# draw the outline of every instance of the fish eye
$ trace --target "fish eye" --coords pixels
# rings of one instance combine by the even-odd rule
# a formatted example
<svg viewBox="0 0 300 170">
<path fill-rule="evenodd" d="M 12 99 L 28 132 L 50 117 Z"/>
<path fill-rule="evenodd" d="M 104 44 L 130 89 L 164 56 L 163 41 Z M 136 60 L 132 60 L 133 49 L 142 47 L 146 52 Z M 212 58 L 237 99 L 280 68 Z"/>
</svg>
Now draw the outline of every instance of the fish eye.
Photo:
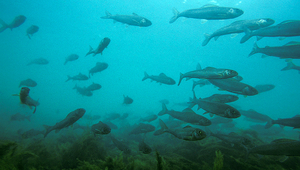
<svg viewBox="0 0 300 170">
<path fill-rule="evenodd" d="M 228 12 L 230 13 L 234 13 L 234 11 L 231 7 Z"/>
</svg>

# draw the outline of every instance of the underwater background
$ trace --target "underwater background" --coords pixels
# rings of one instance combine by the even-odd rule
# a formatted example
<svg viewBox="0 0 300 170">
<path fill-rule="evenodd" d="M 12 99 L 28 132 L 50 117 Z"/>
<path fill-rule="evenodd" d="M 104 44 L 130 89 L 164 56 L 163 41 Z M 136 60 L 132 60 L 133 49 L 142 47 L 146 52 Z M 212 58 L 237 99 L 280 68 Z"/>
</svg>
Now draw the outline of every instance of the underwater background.
<svg viewBox="0 0 300 170">
<path fill-rule="evenodd" d="M 192 80 L 184 81 L 178 87 L 179 74 L 194 70 L 198 63 L 203 67 L 227 68 L 237 71 L 243 78 L 243 82 L 253 86 L 261 84 L 273 84 L 275 88 L 265 93 L 246 97 L 239 95 L 239 99 L 229 105 L 244 110 L 253 109 L 274 119 L 289 118 L 299 114 L 300 98 L 299 86 L 300 82 L 298 70 L 279 71 L 287 65 L 285 61 L 276 57 L 261 58 L 261 53 L 248 57 L 256 38 L 252 38 L 244 44 L 238 43 L 245 33 L 233 37 L 229 35 L 222 36 L 216 41 L 212 40 L 207 46 L 201 46 L 205 33 L 212 33 L 216 30 L 238 20 L 265 18 L 271 18 L 278 24 L 286 20 L 298 20 L 300 16 L 299 8 L 300 2 L 296 0 L 280 1 L 260 1 L 256 0 L 228 1 L 223 0 L 215 1 L 186 0 L 166 1 L 147 0 L 141 1 L 95 0 L 83 1 L 78 0 L 58 1 L 11 0 L 0 2 L 0 18 L 9 24 L 17 15 L 26 15 L 26 22 L 12 31 L 8 29 L 0 33 L 0 82 L 0 128 L 0 169 L 243 169 L 300 169 L 299 157 L 290 157 L 287 161 L 279 162 L 271 156 L 259 157 L 251 154 L 246 160 L 247 153 L 239 147 L 226 144 L 215 138 L 209 137 L 199 141 L 186 141 L 178 139 L 169 134 L 154 136 L 152 132 L 145 134 L 129 135 L 132 125 L 140 123 L 140 117 L 159 113 L 163 107 L 159 101 L 165 99 L 169 100 L 168 109 L 182 111 L 186 107 L 175 104 L 186 102 L 192 97 Z M 66 128 L 57 133 L 52 132 L 45 138 L 41 135 L 24 139 L 18 132 L 33 129 L 44 130 L 43 125 L 54 125 L 65 118 L 69 113 L 78 108 L 84 108 L 86 113 L 77 123 L 83 126 L 92 126 L 113 113 L 128 114 L 128 118 L 111 120 L 119 129 L 113 129 L 109 133 L 132 149 L 130 154 L 126 154 L 114 147 L 107 134 L 95 136 L 88 130 Z M 245 13 L 237 18 L 225 20 L 211 20 L 204 22 L 194 19 L 180 17 L 175 23 L 170 24 L 169 20 L 173 15 L 172 11 L 174 7 L 180 12 L 189 9 L 198 8 L 207 4 L 211 4 L 242 9 Z M 150 20 L 153 24 L 148 27 L 133 26 L 102 19 L 106 11 L 115 14 L 129 15 L 135 13 Z M 19 82 L 29 78 L 37 82 L 37 87 L 30 87 L 30 97 L 40 102 L 35 113 L 27 106 L 20 103 L 20 98 L 12 95 L 20 92 Z M 299 131 L 286 126 L 279 134 L 261 135 L 255 138 L 257 145 L 270 142 L 275 139 L 284 138 L 299 140 Z M 80 73 L 88 75 L 89 70 L 94 67 L 96 62 L 107 62 L 108 68 L 102 72 L 95 74 L 85 81 L 66 81 L 68 77 Z M 254 123 L 246 120 L 242 116 L 234 120 L 234 127 L 222 128 L 217 130 L 226 133 L 234 132 L 243 135 Z M 259 47 L 272 46 L 281 46 L 291 41 L 300 41 L 300 37 L 290 37 L 282 39 L 275 37 L 270 38 L 266 37 L 257 42 Z M 176 85 L 164 85 L 148 80 L 142 81 L 145 72 L 152 76 L 164 73 L 176 81 Z M 230 92 L 220 91 L 211 84 L 195 88 L 196 96 L 203 98 L 216 94 L 231 94 Z M 82 96 L 72 88 L 76 85 L 83 87 L 94 83 L 102 85 L 101 89 L 93 92 L 93 96 Z M 91 46 L 95 49 L 104 37 L 109 37 L 111 41 L 102 54 L 85 56 Z M 138 143 L 142 138 L 152 149 L 152 153 L 146 155 L 139 152 Z M 30 121 L 12 121 L 11 116 L 17 113 L 31 115 Z M 45 65 L 26 65 L 31 61 L 42 56 L 50 62 Z M 40 29 L 29 39 L 26 35 L 26 29 L 32 25 L 37 25 Z M 63 64 L 70 53 L 79 55 L 78 60 Z M 133 99 L 133 103 L 129 105 L 123 104 L 124 95 Z M 159 120 L 157 119 L 149 123 L 160 130 Z M 210 119 L 208 114 L 202 115 L 206 111 L 193 109 L 198 114 Z M 100 115 L 101 119 L 89 119 L 87 115 Z M 158 117 L 167 121 L 169 116 L 164 115 Z M 294 63 L 300 66 L 300 61 L 294 59 Z M 260 134 L 253 129 L 252 133 Z M 182 123 L 181 127 L 189 125 Z M 196 127 L 205 130 L 203 126 Z"/>
</svg>

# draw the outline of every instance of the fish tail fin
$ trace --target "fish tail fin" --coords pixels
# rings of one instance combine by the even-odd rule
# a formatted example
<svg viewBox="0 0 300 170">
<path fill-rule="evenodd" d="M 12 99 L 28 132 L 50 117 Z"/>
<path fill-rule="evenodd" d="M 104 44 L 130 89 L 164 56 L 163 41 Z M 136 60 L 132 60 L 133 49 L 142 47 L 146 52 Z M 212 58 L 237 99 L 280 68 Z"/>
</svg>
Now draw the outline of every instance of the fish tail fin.
<svg viewBox="0 0 300 170">
<path fill-rule="evenodd" d="M 202 46 L 206 46 L 211 39 L 212 38 L 211 34 L 204 34 L 205 40 L 203 41 Z"/>
<path fill-rule="evenodd" d="M 287 66 L 280 70 L 283 71 L 293 69 L 296 65 L 291 61 L 293 60 L 286 60 L 287 64 Z"/>
<path fill-rule="evenodd" d="M 159 118 L 159 123 L 161 127 L 162 128 L 154 132 L 154 134 L 155 136 L 163 134 L 165 131 L 166 133 L 166 131 L 168 128 L 164 122 L 160 119 Z"/>
<path fill-rule="evenodd" d="M 104 19 L 111 19 L 112 15 L 112 14 L 107 11 L 105 11 L 106 14 L 107 15 L 100 18 Z"/>
<path fill-rule="evenodd" d="M 68 75 L 68 79 L 64 82 L 67 82 L 72 79 L 72 77 Z"/>
<path fill-rule="evenodd" d="M 30 39 L 32 38 L 30 36 L 27 32 L 26 36 Z"/>
<path fill-rule="evenodd" d="M 93 49 L 90 45 L 89 47 L 90 47 L 89 51 L 86 55 L 86 56 L 92 54 L 93 53 Z"/>
<path fill-rule="evenodd" d="M 249 57 L 257 53 L 257 52 L 259 48 L 257 45 L 256 41 L 254 44 L 251 52 L 248 56 Z"/>
<path fill-rule="evenodd" d="M 53 126 L 43 125 L 46 130 L 45 135 L 44 133 L 44 138 L 52 131 L 51 129 L 52 127 Z"/>
<path fill-rule="evenodd" d="M 271 119 L 269 120 L 268 121 L 266 125 L 265 124 L 265 129 L 268 129 L 273 126 L 274 122 L 275 121 Z"/>
<path fill-rule="evenodd" d="M 0 18 L 0 23 L 2 26 L 0 29 L 0 33 L 7 29 L 8 27 L 8 25 L 1 19 Z"/>
<path fill-rule="evenodd" d="M 176 8 L 173 8 L 173 12 L 174 16 L 170 19 L 169 23 L 173 23 L 174 22 L 178 19 L 179 15 L 180 14 Z"/>
<path fill-rule="evenodd" d="M 179 86 L 181 82 L 184 77 L 184 76 L 181 72 L 180 74 L 180 78 L 178 83 L 178 87 Z"/>
<path fill-rule="evenodd" d="M 143 81 L 149 78 L 149 76 L 145 71 L 144 74 L 144 78 L 141 80 Z"/>
<path fill-rule="evenodd" d="M 66 65 L 68 61 L 67 59 L 64 63 L 64 65 Z"/>
<path fill-rule="evenodd" d="M 167 113 L 168 110 L 165 104 L 163 102 L 162 105 L 162 110 L 157 114 L 160 116 L 161 116 Z"/>
<path fill-rule="evenodd" d="M 242 40 L 241 38 L 240 43 L 244 43 L 245 42 L 252 37 L 252 33 L 250 29 L 248 28 L 244 28 L 245 34 L 243 38 L 242 36 Z"/>
<path fill-rule="evenodd" d="M 36 111 L 37 107 L 35 105 L 35 108 L 33 112 L 33 115 Z"/>
</svg>

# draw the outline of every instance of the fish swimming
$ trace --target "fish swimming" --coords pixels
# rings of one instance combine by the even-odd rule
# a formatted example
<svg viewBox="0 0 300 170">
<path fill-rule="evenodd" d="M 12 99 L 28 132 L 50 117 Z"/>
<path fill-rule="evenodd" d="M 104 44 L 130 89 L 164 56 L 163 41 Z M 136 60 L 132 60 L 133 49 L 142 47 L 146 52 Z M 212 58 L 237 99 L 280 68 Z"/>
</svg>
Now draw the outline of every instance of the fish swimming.
<svg viewBox="0 0 300 170">
<path fill-rule="evenodd" d="M 31 61 L 26 65 L 28 66 L 33 64 L 40 65 L 46 65 L 50 62 L 46 59 L 41 57 L 42 58 L 38 58 Z"/>
<path fill-rule="evenodd" d="M 261 53 L 263 54 L 262 58 L 269 56 L 279 57 L 281 59 L 287 59 L 285 58 L 294 59 L 300 59 L 300 42 L 292 41 L 282 46 L 278 46 L 272 47 L 267 46 L 264 48 L 259 48 L 256 43 L 255 43 L 251 52 L 249 55 L 250 56 L 251 56 L 257 53 Z"/>
<path fill-rule="evenodd" d="M 271 121 L 271 118 L 268 116 L 264 114 L 259 113 L 256 111 L 252 109 L 247 110 L 249 111 L 243 110 L 239 110 L 242 115 L 250 119 L 257 120 L 260 122 L 267 122 Z"/>
<path fill-rule="evenodd" d="M 144 142 L 144 139 L 140 141 L 138 147 L 139 147 L 139 151 L 140 151 L 144 154 L 150 154 L 152 151 L 151 147 L 147 144 Z"/>
<path fill-rule="evenodd" d="M 202 116 L 195 113 L 192 109 L 188 108 L 185 109 L 181 112 L 172 110 L 168 110 L 165 104 L 162 104 L 162 110 L 157 114 L 160 116 L 165 115 L 163 114 L 168 114 L 173 117 L 175 118 L 183 121 L 189 123 L 196 125 L 207 126 L 211 125 L 211 121 L 208 119 Z"/>
<path fill-rule="evenodd" d="M 22 80 L 19 85 L 19 87 L 24 86 L 30 87 L 34 87 L 38 85 L 37 84 L 34 80 L 30 79 L 25 79 L 27 80 Z"/>
<path fill-rule="evenodd" d="M 133 99 L 127 96 L 123 95 L 124 98 L 123 103 L 124 104 L 128 105 L 133 103 Z"/>
<path fill-rule="evenodd" d="M 202 70 L 200 64 L 197 65 L 197 70 L 191 71 L 184 74 L 180 73 L 180 78 L 178 83 L 178 87 L 179 86 L 183 78 L 185 78 L 188 80 L 192 78 L 205 79 L 225 79 L 234 77 L 238 75 L 238 74 L 236 71 L 228 69 L 219 69 L 211 67 L 207 67 L 203 69 Z"/>
<path fill-rule="evenodd" d="M 100 17 L 103 19 L 113 19 L 115 21 L 130 25 L 142 27 L 147 27 L 152 25 L 151 21 L 134 13 L 131 15 L 113 15 L 107 11 L 106 12 L 106 16 Z"/>
<path fill-rule="evenodd" d="M 193 91 L 195 87 L 198 86 L 203 87 L 203 86 L 211 84 L 207 79 L 200 79 L 197 81 L 193 80 L 193 84 L 192 89 Z"/>
<path fill-rule="evenodd" d="M 272 19 L 268 18 L 262 18 L 260 19 L 246 20 L 242 20 L 236 21 L 228 25 L 217 30 L 213 33 L 211 34 L 205 34 L 205 39 L 202 44 L 202 46 L 203 46 L 207 45 L 209 41 L 213 38 L 215 38 L 216 41 L 220 36 L 230 34 L 234 34 L 244 32 L 245 28 L 247 28 L 250 30 L 255 30 L 269 26 L 275 23 L 276 22 Z"/>
<path fill-rule="evenodd" d="M 142 133 L 147 134 L 145 133 L 151 132 L 155 130 L 155 127 L 152 125 L 151 124 L 139 123 L 138 125 L 133 128 L 129 134 L 129 135 L 133 134 L 137 135 L 135 134 L 140 134 Z"/>
<path fill-rule="evenodd" d="M 93 74 L 100 72 L 101 72 L 106 69 L 107 69 L 108 65 L 107 63 L 101 62 L 97 62 L 96 65 L 97 66 L 95 66 L 91 69 L 89 71 L 89 78 L 92 74 L 93 77 Z"/>
<path fill-rule="evenodd" d="M 91 130 L 94 134 L 95 137 L 97 135 L 95 134 L 105 135 L 110 133 L 111 132 L 111 128 L 106 124 L 100 121 L 98 123 L 91 126 Z"/>
<path fill-rule="evenodd" d="M 239 97 L 235 95 L 225 94 L 214 94 L 209 97 L 205 98 L 202 99 L 205 100 L 211 101 L 213 102 L 228 103 L 236 101 L 240 98 Z"/>
<path fill-rule="evenodd" d="M 71 54 L 67 57 L 66 58 L 64 64 L 65 66 L 68 62 L 77 60 L 79 57 L 77 54 Z"/>
<path fill-rule="evenodd" d="M 34 33 L 38 32 L 39 28 L 38 26 L 34 25 L 30 26 L 26 31 L 26 35 L 27 35 L 30 40 L 31 38 L 32 37 Z"/>
<path fill-rule="evenodd" d="M 94 55 L 92 56 L 94 56 L 100 53 L 102 56 L 102 53 L 104 50 L 109 44 L 111 40 L 107 37 L 105 37 L 99 44 L 97 48 L 94 50 L 93 49 L 90 45 L 90 49 L 89 51 L 86 55 L 86 56 L 92 54 Z"/>
<path fill-rule="evenodd" d="M 145 117 L 140 118 L 140 121 L 146 122 L 144 121 L 148 122 L 151 122 L 157 119 L 158 117 L 159 116 L 152 114 L 154 115 L 150 115 Z"/>
<path fill-rule="evenodd" d="M 72 88 L 74 89 L 80 94 L 83 96 L 88 96 L 89 97 L 93 95 L 93 93 L 91 91 L 84 87 L 81 87 L 77 86 L 77 84 Z"/>
<path fill-rule="evenodd" d="M 214 102 L 202 99 L 201 98 L 197 99 L 195 95 L 195 93 L 193 90 L 194 97 L 191 103 L 196 104 L 198 105 L 198 109 L 202 108 L 202 109 L 206 111 L 204 114 L 209 113 L 212 118 L 213 114 L 223 117 L 228 118 L 237 118 L 241 116 L 240 112 L 238 110 L 231 106 L 223 103 L 218 102 Z"/>
<path fill-rule="evenodd" d="M 270 119 L 266 125 L 265 126 L 266 130 L 267 129 L 271 127 L 275 124 L 279 124 L 282 127 L 287 126 L 295 128 L 293 129 L 300 128 L 300 115 L 297 115 L 291 118 L 281 119 L 276 120 Z"/>
<path fill-rule="evenodd" d="M 154 134 L 155 136 L 160 135 L 166 132 L 171 134 L 176 137 L 176 138 L 181 139 L 188 141 L 195 141 L 204 139 L 206 136 L 206 132 L 200 129 L 191 127 L 192 126 L 187 126 L 181 129 L 169 129 L 164 122 L 160 119 L 159 118 L 159 123 L 161 127 L 161 129 L 157 130 Z"/>
<path fill-rule="evenodd" d="M 287 66 L 282 69 L 281 70 L 281 71 L 292 70 L 298 70 L 299 75 L 300 73 L 300 66 L 295 65 L 291 59 L 290 60 L 286 60 L 287 64 Z"/>
<path fill-rule="evenodd" d="M 87 87 L 86 86 L 86 90 L 91 91 L 93 91 L 101 89 L 102 87 L 100 84 L 92 82 L 94 83 L 92 84 Z"/>
<path fill-rule="evenodd" d="M 54 126 L 50 126 L 44 125 L 45 129 L 46 129 L 46 133 L 44 135 L 44 139 L 51 131 L 55 130 L 56 133 L 60 131 L 61 129 L 66 128 L 72 125 L 78 120 L 85 114 L 86 110 L 82 108 L 79 108 L 69 113 L 66 117 L 66 118 L 61 121 L 56 123 Z"/>
<path fill-rule="evenodd" d="M 155 81 L 161 84 L 172 85 L 174 85 L 176 83 L 175 80 L 170 77 L 167 76 L 163 73 L 161 73 L 157 76 L 151 75 L 150 77 L 145 71 L 144 74 L 144 78 L 141 80 L 143 81 L 147 79 L 151 79 L 151 81 Z"/>
<path fill-rule="evenodd" d="M 192 18 L 197 19 L 216 20 L 230 19 L 238 17 L 244 13 L 241 9 L 228 7 L 221 7 L 214 5 L 205 5 L 200 8 L 186 10 L 182 12 L 178 12 L 175 8 L 173 8 L 173 12 L 174 16 L 170 19 L 169 23 L 173 23 L 174 22 L 180 17 Z"/>
<path fill-rule="evenodd" d="M 13 21 L 9 24 L 7 24 L 1 19 L 0 18 L 0 23 L 2 26 L 0 29 L 0 33 L 7 29 L 8 28 L 10 28 L 12 30 L 14 28 L 16 28 L 23 24 L 25 22 L 26 18 L 24 15 L 20 15 L 16 17 L 15 17 Z"/>
<path fill-rule="evenodd" d="M 245 36 L 241 39 L 240 43 L 244 43 L 245 42 L 253 36 L 257 36 L 259 41 L 262 37 L 283 37 L 300 36 L 300 20 L 286 20 L 277 25 L 263 28 L 259 29 L 255 31 L 252 31 L 247 28 L 245 28 Z"/>
<path fill-rule="evenodd" d="M 19 94 L 15 94 L 12 96 L 19 96 L 21 103 L 22 104 L 24 104 L 30 107 L 30 109 L 33 107 L 35 107 L 34 111 L 32 112 L 34 113 L 36 112 L 36 108 L 40 103 L 39 102 L 32 99 L 29 95 L 30 89 L 27 87 L 22 87 L 20 92 Z"/>
<path fill-rule="evenodd" d="M 130 154 L 131 153 L 131 149 L 126 145 L 122 142 L 118 140 L 112 136 L 110 136 L 111 139 L 114 144 L 118 149 L 122 151 L 126 154 Z"/>
<path fill-rule="evenodd" d="M 87 76 L 80 73 L 79 74 L 72 77 L 70 76 L 68 76 L 68 79 L 64 82 L 68 82 L 70 80 L 74 80 L 72 81 L 79 80 L 77 81 L 88 80 L 89 78 Z"/>
<path fill-rule="evenodd" d="M 45 132 L 45 131 L 36 130 L 34 129 L 30 129 L 30 130 L 23 132 L 18 133 L 20 132 L 17 133 L 20 134 L 23 139 L 26 139 L 34 137 L 41 134 L 43 135 Z"/>
<path fill-rule="evenodd" d="M 13 115 L 11 115 L 10 120 L 13 121 L 24 121 L 26 119 L 30 122 L 31 115 L 28 115 L 28 116 L 24 114 L 17 113 Z"/>
<path fill-rule="evenodd" d="M 208 81 L 212 84 L 220 88 L 220 90 L 225 90 L 233 93 L 240 94 L 246 96 L 250 96 L 257 95 L 258 93 L 258 91 L 253 87 L 249 85 L 238 81 L 232 78 L 227 78 L 229 79 L 209 79 Z"/>
</svg>

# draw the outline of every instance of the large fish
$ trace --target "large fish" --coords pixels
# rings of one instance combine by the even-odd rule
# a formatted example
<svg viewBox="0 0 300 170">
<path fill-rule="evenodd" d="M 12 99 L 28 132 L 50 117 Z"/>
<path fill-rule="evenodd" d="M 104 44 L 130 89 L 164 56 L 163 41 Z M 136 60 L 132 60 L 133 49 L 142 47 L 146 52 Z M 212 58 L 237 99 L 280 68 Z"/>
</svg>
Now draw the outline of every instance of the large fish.
<svg viewBox="0 0 300 170">
<path fill-rule="evenodd" d="M 157 76 L 151 75 L 150 77 L 145 71 L 144 73 L 144 78 L 141 80 L 143 81 L 147 79 L 151 79 L 151 81 L 155 81 L 161 84 L 174 85 L 176 83 L 175 80 L 170 77 L 167 76 L 163 73 L 161 73 Z"/>
<path fill-rule="evenodd" d="M 38 26 L 34 25 L 30 26 L 26 31 L 26 35 L 27 35 L 30 40 L 31 38 L 32 37 L 34 33 L 38 32 L 39 28 Z"/>
<path fill-rule="evenodd" d="M 104 50 L 109 44 L 111 40 L 109 38 L 105 37 L 99 44 L 97 48 L 94 50 L 90 45 L 90 49 L 89 51 L 86 55 L 86 56 L 92 54 L 93 52 L 93 56 L 94 56 L 100 53 L 102 56 L 102 53 Z"/>
<path fill-rule="evenodd" d="M 162 110 L 157 114 L 160 116 L 165 115 L 163 114 L 168 114 L 173 117 L 177 119 L 181 120 L 185 122 L 197 125 L 206 126 L 207 126 L 211 125 L 211 121 L 208 119 L 202 116 L 195 113 L 192 109 L 188 108 L 185 109 L 181 112 L 172 110 L 168 110 L 165 104 L 162 104 Z"/>
<path fill-rule="evenodd" d="M 100 72 L 101 72 L 106 69 L 107 69 L 108 65 L 107 63 L 101 62 L 97 62 L 95 66 L 89 70 L 89 78 L 92 74 L 93 77 L 93 74 Z"/>
<path fill-rule="evenodd" d="M 111 132 L 111 128 L 106 124 L 100 121 L 98 123 L 91 126 L 91 130 L 94 134 L 95 137 L 97 135 L 95 134 L 105 135 L 110 133 Z"/>
<path fill-rule="evenodd" d="M 300 73 L 300 66 L 295 65 L 292 60 L 286 60 L 287 64 L 287 66 L 282 69 L 281 70 L 281 71 L 292 70 L 298 70 L 299 75 Z"/>
<path fill-rule="evenodd" d="M 230 34 L 234 34 L 244 32 L 245 28 L 247 28 L 250 30 L 256 30 L 265 27 L 269 26 L 275 23 L 276 22 L 272 19 L 268 18 L 262 18 L 260 19 L 246 20 L 242 20 L 236 21 L 230 24 L 215 31 L 214 33 L 210 34 L 205 34 L 205 39 L 202 44 L 202 46 L 203 46 L 207 45 L 209 41 L 213 38 L 215 38 L 216 41 L 220 36 Z"/>
<path fill-rule="evenodd" d="M 271 121 L 271 118 L 269 116 L 259 113 L 256 111 L 252 109 L 247 110 L 249 111 L 243 110 L 239 110 L 242 115 L 250 119 L 259 121 L 260 122 L 266 122 Z"/>
<path fill-rule="evenodd" d="M 245 28 L 245 36 L 241 39 L 240 43 L 244 43 L 245 42 L 253 36 L 257 36 L 259 41 L 262 37 L 283 37 L 300 36 L 300 20 L 286 20 L 288 21 L 284 21 L 277 25 L 263 28 L 253 31 L 249 30 L 251 29 Z"/>
<path fill-rule="evenodd" d="M 272 47 L 267 46 L 264 48 L 259 48 L 256 43 L 255 43 L 251 52 L 249 55 L 250 56 L 251 56 L 257 53 L 262 53 L 263 55 L 262 54 L 263 59 L 265 56 L 271 56 L 278 57 L 282 59 L 286 58 L 295 59 L 300 59 L 300 42 L 299 42 L 292 41 L 282 46 L 278 46 Z"/>
<path fill-rule="evenodd" d="M 293 129 L 298 128 L 300 128 L 300 115 L 297 115 L 291 118 L 282 119 L 274 120 L 270 119 L 266 125 L 265 126 L 266 130 L 267 129 L 274 125 L 274 124 L 278 124 L 282 127 L 287 126 L 295 128 Z"/>
<path fill-rule="evenodd" d="M 258 93 L 258 91 L 253 87 L 249 85 L 238 81 L 232 78 L 228 78 L 230 79 L 209 79 L 209 82 L 214 85 L 220 88 L 220 90 L 225 90 L 233 93 L 240 94 L 246 96 L 250 96 L 257 95 Z"/>
<path fill-rule="evenodd" d="M 173 23 L 174 22 L 180 17 L 192 18 L 197 19 L 216 20 L 230 19 L 235 18 L 243 14 L 244 13 L 241 9 L 228 7 L 221 7 L 214 5 L 205 5 L 200 8 L 186 10 L 182 12 L 178 12 L 175 8 L 173 8 L 173 12 L 174 16 L 170 19 L 169 23 Z"/>
<path fill-rule="evenodd" d="M 247 156 L 251 153 L 263 155 L 274 155 L 281 156 L 279 155 L 286 156 L 300 156 L 300 141 L 293 140 L 289 139 L 278 139 L 273 141 L 269 144 L 268 144 L 257 146 L 249 150 Z"/>
<path fill-rule="evenodd" d="M 198 105 L 198 109 L 202 108 L 202 109 L 206 111 L 204 114 L 209 113 L 212 118 L 213 114 L 223 117 L 230 118 L 237 118 L 241 116 L 240 112 L 238 110 L 231 106 L 223 103 L 218 102 L 214 102 L 202 99 L 201 98 L 197 99 L 195 95 L 195 93 L 193 90 L 194 97 L 195 98 L 190 102 Z"/>
<path fill-rule="evenodd" d="M 234 77 L 238 75 L 238 74 L 236 71 L 228 69 L 219 69 L 211 67 L 207 67 L 203 69 L 202 70 L 200 64 L 197 65 L 197 70 L 191 71 L 184 74 L 180 73 L 180 78 L 178 83 L 178 87 L 179 86 L 183 78 L 185 78 L 188 80 L 192 78 L 205 79 L 225 79 Z"/>
<path fill-rule="evenodd" d="M 24 23 L 26 19 L 26 17 L 22 15 L 18 15 L 20 16 L 15 17 L 13 21 L 9 24 L 7 24 L 1 19 L 0 18 L 0 23 L 2 26 L 0 29 L 0 33 L 7 29 L 8 28 L 10 28 L 12 30 L 14 28 L 18 27 Z"/>
<path fill-rule="evenodd" d="M 106 12 L 106 16 L 100 17 L 103 19 L 113 19 L 115 21 L 130 25 L 142 27 L 147 27 L 152 25 L 151 21 L 134 13 L 131 15 L 113 15 L 107 11 Z"/>
<path fill-rule="evenodd" d="M 30 110 L 32 107 L 36 107 L 35 108 L 33 112 L 34 113 L 36 112 L 36 108 L 40 103 L 37 101 L 32 99 L 29 95 L 30 89 L 27 87 L 22 87 L 20 92 L 19 94 L 15 94 L 12 96 L 19 96 L 21 103 L 22 104 L 24 104 L 30 107 Z"/>
<path fill-rule="evenodd" d="M 66 128 L 72 125 L 83 116 L 86 111 L 84 110 L 86 109 L 80 108 L 78 109 L 77 109 L 69 113 L 66 117 L 66 118 L 61 121 L 57 123 L 53 126 L 49 126 L 45 125 L 44 126 L 46 130 L 46 133 L 44 135 L 44 139 L 51 131 L 55 130 L 56 133 L 60 131 L 61 129 Z"/>
<path fill-rule="evenodd" d="M 160 122 L 161 129 L 156 131 L 154 134 L 155 136 L 160 135 L 166 132 L 171 134 L 175 136 L 176 138 L 181 139 L 188 141 L 195 141 L 204 139 L 206 137 L 206 133 L 202 130 L 197 128 L 194 128 L 190 126 L 187 126 L 181 129 L 169 129 L 164 122 L 160 119 L 159 120 L 159 124 Z"/>
<path fill-rule="evenodd" d="M 24 86 L 31 87 L 35 87 L 37 84 L 34 80 L 30 79 L 25 79 L 27 80 L 22 80 L 19 85 L 19 87 Z"/>
</svg>

